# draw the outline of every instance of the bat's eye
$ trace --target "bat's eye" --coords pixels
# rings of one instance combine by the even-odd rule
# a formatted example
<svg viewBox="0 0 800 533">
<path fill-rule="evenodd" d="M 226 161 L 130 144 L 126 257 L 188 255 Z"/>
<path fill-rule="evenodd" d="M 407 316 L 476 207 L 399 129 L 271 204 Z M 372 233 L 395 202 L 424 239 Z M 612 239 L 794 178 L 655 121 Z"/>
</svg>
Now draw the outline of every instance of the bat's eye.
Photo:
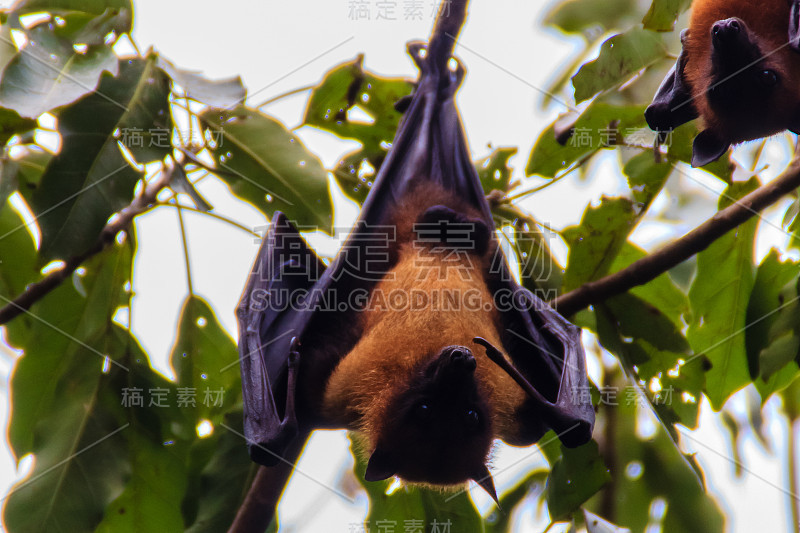
<svg viewBox="0 0 800 533">
<path fill-rule="evenodd" d="M 466 421 L 467 425 L 471 428 L 477 428 L 480 422 L 480 417 L 479 413 L 475 410 L 470 410 L 466 412 Z"/>
<path fill-rule="evenodd" d="M 426 421 L 430 419 L 431 413 L 431 409 L 428 403 L 421 402 L 414 407 L 414 417 L 419 421 Z"/>
<path fill-rule="evenodd" d="M 778 76 L 776 72 L 770 69 L 766 69 L 759 72 L 758 77 L 759 81 L 763 86 L 767 87 L 771 87 L 777 84 L 778 80 Z"/>
</svg>

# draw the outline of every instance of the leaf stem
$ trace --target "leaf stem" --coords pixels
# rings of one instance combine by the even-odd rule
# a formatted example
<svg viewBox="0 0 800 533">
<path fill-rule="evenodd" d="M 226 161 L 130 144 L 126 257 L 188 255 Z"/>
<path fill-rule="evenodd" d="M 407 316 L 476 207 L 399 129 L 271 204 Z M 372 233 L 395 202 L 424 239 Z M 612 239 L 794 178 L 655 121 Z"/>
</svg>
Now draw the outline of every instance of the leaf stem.
<svg viewBox="0 0 800 533">
<path fill-rule="evenodd" d="M 194 296 L 193 283 L 192 281 L 191 270 L 186 230 L 184 223 L 182 210 L 178 207 L 176 210 L 178 217 L 181 234 L 184 256 L 188 291 L 190 296 Z"/>
</svg>

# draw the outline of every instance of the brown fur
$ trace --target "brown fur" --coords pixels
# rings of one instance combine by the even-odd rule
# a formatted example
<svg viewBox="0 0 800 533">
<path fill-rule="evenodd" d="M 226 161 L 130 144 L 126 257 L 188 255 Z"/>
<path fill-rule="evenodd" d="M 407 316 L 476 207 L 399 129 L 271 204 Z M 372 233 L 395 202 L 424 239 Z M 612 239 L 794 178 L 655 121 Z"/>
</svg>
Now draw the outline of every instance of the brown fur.
<svg viewBox="0 0 800 533">
<path fill-rule="evenodd" d="M 789 122 L 795 118 L 800 110 L 800 54 L 788 47 L 789 0 L 696 0 L 693 4 L 688 37 L 684 45 L 687 61 L 684 73 L 686 82 L 690 85 L 694 99 L 693 104 L 702 118 L 707 128 L 734 142 L 738 142 L 771 135 L 787 129 Z M 767 68 L 778 72 L 782 84 L 765 109 L 760 109 L 756 115 L 747 113 L 750 102 L 742 102 L 742 115 L 723 116 L 712 109 L 706 96 L 711 84 L 712 58 L 711 29 L 714 22 L 734 17 L 744 20 L 750 30 L 758 36 L 758 43 L 764 59 L 758 68 Z"/>
<path fill-rule="evenodd" d="M 461 213 L 478 215 L 443 191 L 427 185 L 411 193 L 390 223 L 396 224 L 398 235 L 397 261 L 390 274 L 377 284 L 373 292 L 371 311 L 362 314 L 363 335 L 348 355 L 343 358 L 331 376 L 325 390 L 323 406 L 326 416 L 347 427 L 362 431 L 369 443 L 370 451 L 374 450 L 387 422 L 394 419 L 388 407 L 397 394 L 402 394 L 415 371 L 423 361 L 436 355 L 447 345 L 462 345 L 471 349 L 477 361 L 476 375 L 480 392 L 490 406 L 491 424 L 495 437 L 510 438 L 516 434 L 515 413 L 525 398 L 523 391 L 508 375 L 486 357 L 484 350 L 471 340 L 476 336 L 482 336 L 498 347 L 502 345 L 498 331 L 500 320 L 484 278 L 492 248 L 481 257 L 473 253 L 458 258 L 458 263 L 445 262 L 443 254 L 430 254 L 413 244 L 413 225 L 423 211 L 415 206 L 445 205 Z M 385 305 L 378 295 L 390 295 L 396 290 L 408 295 L 413 289 L 429 295 L 446 291 L 469 296 L 458 303 L 480 300 L 480 309 L 471 308 L 436 309 L 429 306 L 419 310 L 395 309 Z"/>
</svg>

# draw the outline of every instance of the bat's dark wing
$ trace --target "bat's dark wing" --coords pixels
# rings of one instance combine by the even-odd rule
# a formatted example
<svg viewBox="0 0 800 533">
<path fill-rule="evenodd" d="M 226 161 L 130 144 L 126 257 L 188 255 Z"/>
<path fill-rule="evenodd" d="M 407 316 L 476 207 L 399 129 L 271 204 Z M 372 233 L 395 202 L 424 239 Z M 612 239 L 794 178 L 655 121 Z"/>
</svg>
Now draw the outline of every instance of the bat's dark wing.
<svg viewBox="0 0 800 533">
<path fill-rule="evenodd" d="M 800 0 L 791 0 L 789 28 L 789 43 L 791 48 L 800 53 Z"/>
<path fill-rule="evenodd" d="M 422 180 L 429 180 L 471 206 L 488 228 L 494 228 L 491 212 L 469 153 L 454 98 L 465 71 L 459 62 L 451 60 L 452 36 L 441 30 L 426 50 L 421 43 L 411 43 L 408 50 L 422 72 L 417 87 L 356 224 L 331 265 L 325 270 L 291 225 L 279 214 L 275 216 L 238 310 L 245 410 L 245 430 L 253 460 L 271 465 L 300 429 L 305 430 L 328 425 L 318 409 L 328 376 L 359 339 L 358 302 L 393 266 L 389 250 L 396 229 L 386 226 L 387 215 L 393 212 L 408 191 Z M 578 393 L 588 389 L 579 331 L 514 280 L 501 253 L 488 279 L 493 294 L 505 294 L 518 304 L 501 311 L 506 326 L 502 342 L 514 365 L 540 394 L 531 397 L 520 414 L 521 442 L 534 442 L 549 428 L 556 430 L 566 444 L 577 445 L 590 439 L 595 415 L 587 395 Z M 299 347 L 299 374 L 292 369 L 293 347 Z M 302 293 L 292 300 L 285 294 Z M 296 423 L 294 404 L 286 399 L 296 399 Z"/>
<path fill-rule="evenodd" d="M 293 225 L 281 213 L 277 212 L 262 243 L 237 310 L 239 329 L 239 350 L 242 380 L 244 412 L 244 430 L 251 458 L 260 464 L 275 465 L 286 448 L 298 434 L 298 425 L 294 407 L 298 363 L 292 340 L 304 329 L 311 314 L 305 311 L 302 300 L 325 270 L 325 266 L 307 245 Z"/>
<path fill-rule="evenodd" d="M 682 50 L 676 62 L 663 81 L 652 102 L 645 111 L 645 117 L 648 124 L 651 129 L 663 135 L 675 128 L 698 117 L 698 113 L 692 103 L 692 96 L 691 91 L 684 79 L 684 73 L 687 57 L 686 50 Z M 685 42 L 688 34 L 685 29 L 681 35 L 681 42 Z"/>
</svg>

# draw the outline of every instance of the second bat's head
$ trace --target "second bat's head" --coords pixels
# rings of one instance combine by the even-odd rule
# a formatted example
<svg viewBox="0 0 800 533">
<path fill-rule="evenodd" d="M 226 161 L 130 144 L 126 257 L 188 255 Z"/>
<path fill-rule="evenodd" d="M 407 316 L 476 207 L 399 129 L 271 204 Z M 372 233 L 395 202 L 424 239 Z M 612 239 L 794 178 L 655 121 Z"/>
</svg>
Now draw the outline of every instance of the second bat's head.
<svg viewBox="0 0 800 533">
<path fill-rule="evenodd" d="M 438 485 L 452 485 L 461 484 L 471 479 L 479 483 L 492 497 L 496 498 L 492 481 L 486 465 L 493 438 L 492 425 L 488 402 L 481 392 L 475 373 L 477 362 L 470 349 L 463 346 L 448 346 L 421 363 L 412 379 L 388 402 L 385 419 L 381 421 L 365 476 L 367 481 L 377 481 L 395 475 L 406 481 Z"/>
<path fill-rule="evenodd" d="M 800 54 L 788 46 L 788 7 L 785 21 L 764 24 L 765 17 L 753 15 L 751 10 L 758 9 L 753 1 L 741 17 L 718 18 L 719 14 L 701 6 L 693 16 L 693 22 L 684 45 L 688 55 L 685 68 L 685 75 L 691 89 L 693 103 L 706 128 L 695 140 L 695 154 L 701 163 L 714 159 L 725 152 L 731 144 L 769 136 L 788 129 L 795 130 L 800 124 Z"/>
</svg>

